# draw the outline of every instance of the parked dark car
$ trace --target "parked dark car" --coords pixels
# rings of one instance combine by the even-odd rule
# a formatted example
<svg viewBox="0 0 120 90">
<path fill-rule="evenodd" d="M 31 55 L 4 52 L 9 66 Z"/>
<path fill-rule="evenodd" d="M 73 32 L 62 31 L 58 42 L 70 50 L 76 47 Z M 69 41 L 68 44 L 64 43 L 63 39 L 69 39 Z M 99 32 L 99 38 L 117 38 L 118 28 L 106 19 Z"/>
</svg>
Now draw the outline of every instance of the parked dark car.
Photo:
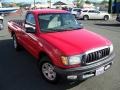
<svg viewBox="0 0 120 90">
<path fill-rule="evenodd" d="M 120 14 L 118 14 L 116 20 L 116 21 L 120 22 Z"/>
</svg>

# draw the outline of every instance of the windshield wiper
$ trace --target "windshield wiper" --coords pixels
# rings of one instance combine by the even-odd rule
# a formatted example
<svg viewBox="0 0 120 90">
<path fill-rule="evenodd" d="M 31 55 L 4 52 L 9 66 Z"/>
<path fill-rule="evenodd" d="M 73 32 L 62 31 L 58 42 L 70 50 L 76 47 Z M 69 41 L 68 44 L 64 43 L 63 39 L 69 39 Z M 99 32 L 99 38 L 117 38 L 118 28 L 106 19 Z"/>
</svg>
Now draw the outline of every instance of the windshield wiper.
<svg viewBox="0 0 120 90">
<path fill-rule="evenodd" d="M 64 30 L 62 29 L 41 29 L 42 32 L 62 32 Z"/>
<path fill-rule="evenodd" d="M 68 28 L 64 28 L 63 30 L 68 31 L 73 30 L 82 29 L 82 27 L 66 27 Z"/>
<path fill-rule="evenodd" d="M 84 27 L 79 27 L 77 28 L 73 28 L 71 29 L 77 30 L 78 29 L 82 29 Z"/>
<path fill-rule="evenodd" d="M 67 27 L 67 28 L 55 29 L 41 29 L 42 32 L 57 32 L 70 31 L 80 29 L 82 29 L 82 27 L 76 27 L 78 28 L 72 27 Z"/>
</svg>

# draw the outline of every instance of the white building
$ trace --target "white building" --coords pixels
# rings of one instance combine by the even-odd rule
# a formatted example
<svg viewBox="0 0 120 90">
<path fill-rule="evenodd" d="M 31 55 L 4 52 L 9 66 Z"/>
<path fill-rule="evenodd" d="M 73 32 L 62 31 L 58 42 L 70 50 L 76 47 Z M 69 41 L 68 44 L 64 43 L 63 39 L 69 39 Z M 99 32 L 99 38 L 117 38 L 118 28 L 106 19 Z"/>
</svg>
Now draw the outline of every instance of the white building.
<svg viewBox="0 0 120 90">
<path fill-rule="evenodd" d="M 50 7 L 50 4 L 46 3 L 36 3 L 35 6 L 35 8 L 46 8 Z M 34 4 L 31 4 L 31 8 L 34 8 Z"/>
<path fill-rule="evenodd" d="M 52 5 L 55 7 L 60 7 L 58 8 L 67 7 L 71 8 L 75 7 L 74 3 L 72 2 L 70 2 L 67 0 L 62 2 L 67 5 L 61 5 L 63 4 L 59 5 Z"/>
<path fill-rule="evenodd" d="M 83 8 L 95 8 L 94 4 L 88 4 L 84 3 L 83 6 Z"/>
<path fill-rule="evenodd" d="M 54 8 L 59 7 L 60 5 L 53 5 L 54 3 L 53 2 L 49 3 L 44 3 L 40 2 L 42 3 L 36 3 L 35 6 L 37 8 L 48 8 L 49 7 Z M 60 6 L 62 7 L 71 7 L 71 8 L 76 6 L 71 2 L 67 1 L 62 2 L 66 4 L 67 5 L 62 5 Z M 31 7 L 32 8 L 34 8 L 34 4 L 32 2 Z"/>
</svg>

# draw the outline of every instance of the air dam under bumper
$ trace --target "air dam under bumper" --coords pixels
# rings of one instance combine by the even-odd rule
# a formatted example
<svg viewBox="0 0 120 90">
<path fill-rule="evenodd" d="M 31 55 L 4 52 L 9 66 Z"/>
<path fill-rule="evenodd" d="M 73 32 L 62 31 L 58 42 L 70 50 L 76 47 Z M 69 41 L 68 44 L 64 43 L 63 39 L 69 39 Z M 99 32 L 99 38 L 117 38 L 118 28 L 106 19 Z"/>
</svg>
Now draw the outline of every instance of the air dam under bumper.
<svg viewBox="0 0 120 90">
<path fill-rule="evenodd" d="M 55 71 L 61 76 L 65 79 L 70 80 L 83 80 L 89 78 L 93 76 L 97 76 L 103 73 L 108 69 L 110 68 L 113 63 L 113 60 L 115 56 L 115 54 L 111 54 L 111 55 L 101 60 L 100 61 L 89 65 L 76 68 L 66 69 L 62 69 L 55 67 Z"/>
</svg>

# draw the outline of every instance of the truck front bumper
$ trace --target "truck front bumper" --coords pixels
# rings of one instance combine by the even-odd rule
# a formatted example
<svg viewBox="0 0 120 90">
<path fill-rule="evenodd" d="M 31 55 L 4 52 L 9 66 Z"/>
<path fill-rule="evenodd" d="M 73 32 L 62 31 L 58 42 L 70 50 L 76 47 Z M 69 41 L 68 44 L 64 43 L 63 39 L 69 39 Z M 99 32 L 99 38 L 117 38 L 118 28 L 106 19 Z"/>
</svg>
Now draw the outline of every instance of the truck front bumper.
<svg viewBox="0 0 120 90">
<path fill-rule="evenodd" d="M 102 60 L 96 63 L 91 64 L 89 65 L 76 68 L 67 69 L 63 69 L 55 67 L 55 70 L 57 73 L 59 75 L 63 78 L 69 80 L 82 80 L 95 76 L 97 76 L 103 73 L 110 68 L 113 63 L 113 60 L 115 56 L 115 54 L 110 55 L 109 57 L 105 58 Z"/>
</svg>

